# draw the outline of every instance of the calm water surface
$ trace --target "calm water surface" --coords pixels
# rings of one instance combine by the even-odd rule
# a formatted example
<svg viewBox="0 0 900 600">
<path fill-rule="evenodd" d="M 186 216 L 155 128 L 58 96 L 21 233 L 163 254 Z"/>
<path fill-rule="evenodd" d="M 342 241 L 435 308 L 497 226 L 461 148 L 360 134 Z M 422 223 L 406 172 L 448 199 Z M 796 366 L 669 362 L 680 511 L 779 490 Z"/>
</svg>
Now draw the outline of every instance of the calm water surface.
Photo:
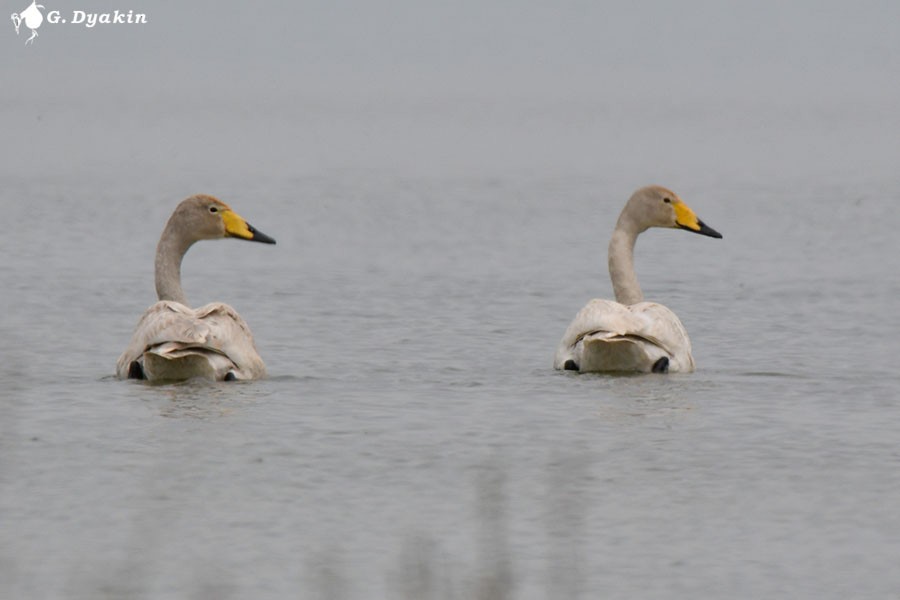
<svg viewBox="0 0 900 600">
<path fill-rule="evenodd" d="M 897 220 L 883 200 L 900 196 L 900 182 L 796 187 L 707 182 L 679 190 L 705 221 L 725 234 L 722 241 L 657 229 L 639 239 L 636 262 L 646 295 L 672 306 L 691 333 L 699 370 L 682 376 L 575 376 L 550 369 L 554 347 L 573 314 L 591 297 L 610 295 L 604 260 L 607 236 L 631 187 L 599 178 L 388 176 L 370 171 L 249 183 L 236 176 L 218 192 L 245 218 L 279 241 L 274 247 L 231 241 L 200 243 L 185 258 L 185 288 L 193 303 L 224 299 L 239 309 L 253 328 L 271 377 L 254 383 L 150 386 L 110 377 L 141 311 L 153 301 L 152 260 L 157 235 L 180 195 L 162 188 L 155 197 L 113 177 L 97 182 L 12 180 L 0 197 L 4 213 L 2 411 L 0 433 L 0 597 L 42 598 L 285 598 L 894 597 L 898 592 L 900 468 L 900 379 L 896 366 Z"/>
<path fill-rule="evenodd" d="M 78 0 L 79 11 L 146 11 L 147 26 L 44 25 L 28 47 L 6 18 L 0 28 L 0 340 L 0 599 L 495 599 L 900 598 L 900 369 L 899 276 L 900 4 L 815 1 L 735 3 L 350 2 L 250 3 Z M 217 195 L 277 243 L 276 247 L 230 240 L 197 244 L 185 258 L 184 287 L 191 302 L 228 301 L 249 321 L 271 377 L 251 383 L 150 386 L 113 379 L 114 366 L 143 310 L 155 300 L 152 267 L 158 235 L 178 200 L 199 191 Z M 554 350 L 571 318 L 592 297 L 610 297 L 605 248 L 616 217 L 633 189 L 652 182 L 673 187 L 724 240 L 655 229 L 640 238 L 635 259 L 644 293 L 677 312 L 691 336 L 698 370 L 690 375 L 613 377 L 554 372 Z"/>
</svg>

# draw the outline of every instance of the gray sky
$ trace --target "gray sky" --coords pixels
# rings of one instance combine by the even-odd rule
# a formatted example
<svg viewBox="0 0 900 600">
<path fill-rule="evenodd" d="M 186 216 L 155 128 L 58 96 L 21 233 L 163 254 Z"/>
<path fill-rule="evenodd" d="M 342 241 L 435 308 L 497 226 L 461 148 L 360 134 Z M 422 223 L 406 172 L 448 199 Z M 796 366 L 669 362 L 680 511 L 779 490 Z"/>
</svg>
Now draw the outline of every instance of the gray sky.
<svg viewBox="0 0 900 600">
<path fill-rule="evenodd" d="M 829 87 L 835 74 L 860 80 L 898 72 L 900 57 L 893 29 L 900 18 L 900 7 L 894 2 L 678 2 L 514 2 L 510 1 L 434 3 L 394 0 L 387 2 L 344 2 L 338 1 L 245 3 L 148 1 L 70 0 L 46 5 L 45 12 L 59 9 L 64 17 L 74 9 L 99 12 L 116 9 L 147 13 L 149 24 L 142 26 L 43 25 L 42 34 L 27 51 L 9 22 L 0 41 L 4 47 L 3 73 L 21 79 L 32 69 L 75 76 L 98 70 L 125 80 L 141 73 L 160 77 L 207 78 L 216 84 L 278 77 L 278 87 L 292 87 L 291 75 L 322 76 L 321 85 L 355 83 L 365 87 L 378 80 L 394 85 L 399 77 L 417 76 L 436 88 L 516 82 L 523 87 L 538 87 L 543 79 L 586 78 L 581 86 L 596 87 L 604 77 L 614 84 L 652 76 L 665 85 L 712 89 L 731 88 L 742 91 L 779 82 L 793 92 L 796 86 Z M 28 0 L 3 0 L 12 13 Z M 881 81 L 896 88 L 897 82 Z"/>
<path fill-rule="evenodd" d="M 898 157 L 900 82 L 900 3 L 892 2 L 475 2 L 277 2 L 249 3 L 85 0 L 45 1 L 45 12 L 132 10 L 147 13 L 148 25 L 43 25 L 33 45 L 24 46 L 27 30 L 16 36 L 11 22 L 1 26 L 0 117 L 5 131 L 3 173 L 132 171 L 143 173 L 187 169 L 213 175 L 220 168 L 264 175 L 338 168 L 382 168 L 397 171 L 531 170 L 543 166 L 561 173 L 579 173 L 611 163 L 614 172 L 651 162 L 664 174 L 708 167 L 729 176 L 761 177 L 785 161 L 793 161 L 800 176 L 868 168 L 886 176 Z M 28 0 L 1 0 L 9 13 L 26 8 Z"/>
</svg>

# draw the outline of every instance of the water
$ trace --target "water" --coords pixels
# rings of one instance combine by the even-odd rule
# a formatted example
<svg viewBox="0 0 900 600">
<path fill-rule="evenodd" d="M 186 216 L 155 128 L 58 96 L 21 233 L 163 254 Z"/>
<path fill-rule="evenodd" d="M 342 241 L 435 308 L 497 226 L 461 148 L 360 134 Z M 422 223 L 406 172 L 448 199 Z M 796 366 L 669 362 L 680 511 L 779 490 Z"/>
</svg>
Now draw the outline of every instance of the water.
<svg viewBox="0 0 900 600">
<path fill-rule="evenodd" d="M 384 597 L 470 597 L 494 584 L 510 597 L 675 596 L 883 596 L 895 592 L 899 525 L 892 505 L 900 487 L 895 435 L 900 419 L 895 339 L 885 332 L 898 284 L 884 276 L 884 258 L 899 250 L 875 190 L 861 193 L 859 203 L 824 187 L 789 203 L 772 190 L 695 191 L 694 209 L 726 236 L 722 242 L 675 231 L 651 231 L 639 240 L 637 262 L 647 296 L 662 299 L 681 315 L 693 338 L 699 371 L 691 375 L 636 377 L 575 376 L 550 369 L 554 346 L 572 315 L 590 296 L 610 293 L 602 268 L 609 214 L 622 204 L 587 181 L 398 180 L 364 176 L 296 181 L 237 192 L 231 204 L 257 227 L 279 239 L 275 247 L 227 241 L 197 245 L 185 258 L 186 293 L 198 303 L 220 297 L 237 306 L 253 328 L 272 377 L 256 383 L 149 386 L 109 378 L 141 310 L 152 301 L 152 245 L 176 199 L 93 197 L 90 189 L 31 186 L 26 204 L 4 196 L 7 222 L 16 224 L 2 240 L 6 266 L 2 488 L 4 596 L 13 597 Z"/>
<path fill-rule="evenodd" d="M 755 16 L 754 40 L 732 14 L 670 15 L 673 26 L 692 24 L 692 36 L 670 36 L 665 50 L 628 58 L 626 35 L 588 35 L 590 19 L 567 13 L 548 22 L 535 5 L 496 56 L 488 11 L 483 24 L 441 14 L 393 23 L 387 13 L 367 16 L 397 44 L 382 46 L 319 6 L 318 19 L 303 18 L 309 38 L 250 26 L 245 14 L 197 25 L 188 37 L 173 7 L 162 3 L 154 29 L 138 34 L 163 54 L 145 54 L 114 31 L 44 30 L 25 56 L 16 37 L 2 75 L 0 114 L 6 131 L 0 174 L 0 598 L 797 598 L 896 597 L 900 579 L 896 41 L 876 35 L 893 18 L 844 14 L 836 5 L 810 15 L 780 14 L 778 27 L 765 28 L 772 6 Z M 152 386 L 111 377 L 140 313 L 153 301 L 153 248 L 173 206 L 188 193 L 220 195 L 254 226 L 277 239 L 276 247 L 229 240 L 195 245 L 184 264 L 185 293 L 193 303 L 220 300 L 236 306 L 252 327 L 271 376 L 262 382 Z M 676 189 L 723 241 L 672 231 L 650 230 L 639 241 L 635 258 L 645 296 L 672 307 L 690 332 L 698 369 L 691 375 L 614 377 L 553 372 L 555 346 L 570 320 L 590 297 L 609 297 L 605 252 L 618 211 L 635 186 L 658 182 Z M 344 43 L 330 45 L 310 23 L 325 23 Z"/>
</svg>

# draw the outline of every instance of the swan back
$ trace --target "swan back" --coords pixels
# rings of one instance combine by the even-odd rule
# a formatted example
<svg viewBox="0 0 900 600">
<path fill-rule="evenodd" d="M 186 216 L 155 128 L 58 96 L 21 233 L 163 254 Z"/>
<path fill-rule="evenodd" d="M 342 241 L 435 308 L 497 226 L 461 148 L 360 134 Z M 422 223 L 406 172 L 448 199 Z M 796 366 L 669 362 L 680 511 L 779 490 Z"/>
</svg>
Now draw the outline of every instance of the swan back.
<svg viewBox="0 0 900 600">
<path fill-rule="evenodd" d="M 200 377 L 222 381 L 227 377 L 237 379 L 254 379 L 266 376 L 265 365 L 259 355 L 249 326 L 233 308 L 223 303 L 211 303 L 194 310 L 178 302 L 162 301 L 150 307 L 141 318 L 129 346 L 117 361 L 117 376 L 124 379 L 129 377 L 133 361 L 141 366 L 143 378 L 152 381 L 172 381 Z"/>
<path fill-rule="evenodd" d="M 672 311 L 663 305 L 652 302 L 642 302 L 627 306 L 611 300 L 593 299 L 573 319 L 558 346 L 554 362 L 555 369 L 565 369 L 567 361 L 572 361 L 579 371 L 636 372 L 650 372 L 660 359 L 665 358 L 669 372 L 688 372 L 694 369 L 690 340 L 682 323 Z"/>
</svg>

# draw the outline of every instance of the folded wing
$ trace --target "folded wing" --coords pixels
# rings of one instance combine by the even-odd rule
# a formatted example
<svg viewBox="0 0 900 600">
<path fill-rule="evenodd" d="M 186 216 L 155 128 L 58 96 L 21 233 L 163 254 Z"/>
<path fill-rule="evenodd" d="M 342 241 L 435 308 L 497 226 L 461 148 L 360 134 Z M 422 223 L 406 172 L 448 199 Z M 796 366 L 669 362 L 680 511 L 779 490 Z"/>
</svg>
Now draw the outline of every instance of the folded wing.
<svg viewBox="0 0 900 600">
<path fill-rule="evenodd" d="M 694 366 L 689 338 L 684 327 L 676 315 L 664 305 L 650 302 L 642 302 L 628 306 L 609 300 L 595 299 L 588 303 L 576 316 L 566 331 L 558 347 L 554 362 L 554 368 L 563 369 L 568 361 L 580 371 L 627 371 L 650 372 L 662 357 L 668 358 L 668 371 L 673 372 L 693 371 Z"/>
<path fill-rule="evenodd" d="M 256 349 L 252 334 L 246 323 L 234 309 L 223 303 L 211 303 L 194 310 L 178 302 L 160 301 L 149 308 L 140 319 L 128 348 L 117 360 L 117 376 L 127 378 L 135 369 L 132 363 L 137 363 L 144 378 L 151 380 L 180 380 L 199 377 L 221 380 L 226 378 L 241 379 L 254 379 L 265 375 L 265 367 Z"/>
</svg>

